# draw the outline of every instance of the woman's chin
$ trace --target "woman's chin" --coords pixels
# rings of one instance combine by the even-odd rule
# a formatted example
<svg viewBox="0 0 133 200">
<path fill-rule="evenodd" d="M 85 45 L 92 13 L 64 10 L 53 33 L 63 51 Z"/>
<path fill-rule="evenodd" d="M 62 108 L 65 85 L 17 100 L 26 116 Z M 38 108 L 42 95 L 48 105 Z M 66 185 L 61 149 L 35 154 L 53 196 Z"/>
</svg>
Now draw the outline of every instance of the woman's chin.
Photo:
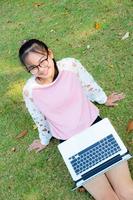
<svg viewBox="0 0 133 200">
<path fill-rule="evenodd" d="M 39 79 L 48 79 L 50 77 L 47 75 L 41 75 L 43 76 L 38 76 Z"/>
<path fill-rule="evenodd" d="M 48 78 L 50 77 L 50 74 L 48 73 L 43 74 L 45 73 L 43 73 L 37 76 L 40 78 L 45 78 L 43 79 Z"/>
<path fill-rule="evenodd" d="M 38 76 L 37 78 L 44 80 L 48 80 L 51 79 L 51 75 L 49 74 L 45 75 L 47 74 L 43 75 L 45 74 Z"/>
</svg>

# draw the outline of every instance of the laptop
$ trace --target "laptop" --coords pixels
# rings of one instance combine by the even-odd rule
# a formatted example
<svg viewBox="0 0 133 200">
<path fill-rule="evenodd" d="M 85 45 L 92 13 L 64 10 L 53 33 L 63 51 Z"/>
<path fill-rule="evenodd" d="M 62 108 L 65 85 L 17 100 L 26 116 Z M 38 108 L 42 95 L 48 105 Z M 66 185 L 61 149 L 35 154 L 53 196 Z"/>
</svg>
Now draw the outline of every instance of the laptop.
<svg viewBox="0 0 133 200">
<path fill-rule="evenodd" d="M 69 139 L 64 142 L 59 144 L 58 148 L 71 175 L 73 180 L 74 180 L 76 185 L 72 190 L 74 190 L 82 185 L 89 180 L 102 173 L 104 173 L 114 166 L 122 162 L 122 161 L 130 159 L 132 157 L 115 130 L 110 121 L 108 118 L 105 118 L 88 128 L 77 134 L 73 136 Z"/>
</svg>

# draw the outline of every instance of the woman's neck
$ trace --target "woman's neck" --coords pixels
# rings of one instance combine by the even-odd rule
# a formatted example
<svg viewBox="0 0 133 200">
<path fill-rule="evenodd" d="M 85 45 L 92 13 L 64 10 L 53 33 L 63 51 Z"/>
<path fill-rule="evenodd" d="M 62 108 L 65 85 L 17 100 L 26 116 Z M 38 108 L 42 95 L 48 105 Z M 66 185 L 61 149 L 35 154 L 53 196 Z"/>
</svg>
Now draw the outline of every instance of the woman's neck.
<svg viewBox="0 0 133 200">
<path fill-rule="evenodd" d="M 36 79 L 37 83 L 42 84 L 49 84 L 53 82 L 53 77 L 48 77 L 50 78 L 45 79 L 38 77 L 36 77 Z"/>
</svg>

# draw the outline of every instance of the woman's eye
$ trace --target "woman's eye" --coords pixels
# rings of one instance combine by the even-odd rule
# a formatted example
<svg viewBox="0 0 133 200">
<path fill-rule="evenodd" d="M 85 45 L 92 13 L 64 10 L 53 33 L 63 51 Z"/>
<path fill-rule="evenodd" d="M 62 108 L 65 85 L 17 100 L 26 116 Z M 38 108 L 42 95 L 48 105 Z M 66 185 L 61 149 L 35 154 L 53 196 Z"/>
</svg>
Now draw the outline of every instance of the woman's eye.
<svg viewBox="0 0 133 200">
<path fill-rule="evenodd" d="M 44 61 L 43 59 L 40 63 L 40 64 L 44 62 Z"/>
<path fill-rule="evenodd" d="M 36 68 L 36 66 L 32 66 L 28 68 L 30 69 L 28 70 L 34 70 L 32 69 Z"/>
<path fill-rule="evenodd" d="M 39 63 L 43 63 L 46 59 L 44 59 Z"/>
</svg>

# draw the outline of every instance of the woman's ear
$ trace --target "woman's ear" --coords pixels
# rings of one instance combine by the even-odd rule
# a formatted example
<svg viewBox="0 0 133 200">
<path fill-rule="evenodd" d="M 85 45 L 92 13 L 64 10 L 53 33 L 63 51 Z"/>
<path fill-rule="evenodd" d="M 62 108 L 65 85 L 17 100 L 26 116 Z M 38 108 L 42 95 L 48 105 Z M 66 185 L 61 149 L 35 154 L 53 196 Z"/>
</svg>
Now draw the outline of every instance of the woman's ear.
<svg viewBox="0 0 133 200">
<path fill-rule="evenodd" d="M 51 49 L 48 49 L 48 54 L 51 58 L 52 60 L 54 57 L 53 53 Z"/>
</svg>

